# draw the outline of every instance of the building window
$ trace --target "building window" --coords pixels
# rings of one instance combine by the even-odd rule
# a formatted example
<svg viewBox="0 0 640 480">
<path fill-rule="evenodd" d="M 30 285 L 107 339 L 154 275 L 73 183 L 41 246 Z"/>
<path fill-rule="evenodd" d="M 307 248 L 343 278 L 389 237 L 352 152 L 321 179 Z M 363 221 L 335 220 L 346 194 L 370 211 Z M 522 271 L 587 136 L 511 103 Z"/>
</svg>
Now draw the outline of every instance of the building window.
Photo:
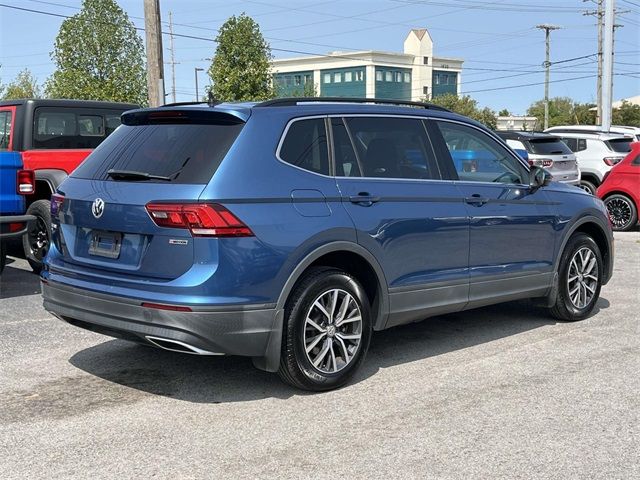
<svg viewBox="0 0 640 480">
<path fill-rule="evenodd" d="M 395 72 L 395 81 L 398 82 L 402 82 L 402 73 L 400 72 Z"/>
<path fill-rule="evenodd" d="M 294 85 L 297 86 L 301 85 L 302 81 L 302 79 L 301 75 L 295 75 L 294 78 Z"/>
<path fill-rule="evenodd" d="M 324 83 L 331 83 L 331 74 L 329 73 L 325 73 L 324 76 Z"/>
<path fill-rule="evenodd" d="M 340 83 L 342 80 L 342 73 L 339 72 L 334 74 L 334 83 Z"/>
<path fill-rule="evenodd" d="M 404 82 L 406 83 L 410 83 L 411 81 L 411 75 L 408 73 L 404 73 Z"/>
<path fill-rule="evenodd" d="M 423 63 L 426 65 L 430 64 L 429 63 L 429 57 L 425 56 L 424 58 L 423 56 Z"/>
<path fill-rule="evenodd" d="M 430 95 L 429 94 L 429 87 L 427 86 L 423 86 L 423 94 L 426 96 Z"/>
<path fill-rule="evenodd" d="M 282 76 L 278 76 L 277 78 L 276 76 L 276 81 L 277 85 L 282 86 L 284 86 L 284 78 Z"/>
<path fill-rule="evenodd" d="M 291 86 L 292 84 L 292 77 L 290 76 L 285 76 L 284 79 L 285 86 Z"/>
<path fill-rule="evenodd" d="M 351 72 L 345 72 L 344 81 L 346 82 L 350 82 L 352 81 L 352 77 L 353 73 Z"/>
<path fill-rule="evenodd" d="M 363 71 L 361 70 L 355 72 L 355 80 L 358 81 L 363 81 Z"/>
<path fill-rule="evenodd" d="M 448 79 L 448 84 L 451 85 L 455 85 L 456 83 L 456 76 L 454 75 L 450 75 Z"/>
<path fill-rule="evenodd" d="M 310 74 L 305 74 L 304 77 L 304 82 L 305 84 L 313 82 L 312 81 L 312 75 Z"/>
<path fill-rule="evenodd" d="M 393 80 L 393 72 L 389 71 L 385 72 L 385 81 L 390 82 L 394 81 Z"/>
<path fill-rule="evenodd" d="M 376 71 L 376 81 L 383 81 L 383 72 L 381 71 Z"/>
<path fill-rule="evenodd" d="M 434 83 L 435 85 L 439 85 L 440 83 L 440 75 L 438 74 L 437 73 L 434 77 Z"/>
</svg>

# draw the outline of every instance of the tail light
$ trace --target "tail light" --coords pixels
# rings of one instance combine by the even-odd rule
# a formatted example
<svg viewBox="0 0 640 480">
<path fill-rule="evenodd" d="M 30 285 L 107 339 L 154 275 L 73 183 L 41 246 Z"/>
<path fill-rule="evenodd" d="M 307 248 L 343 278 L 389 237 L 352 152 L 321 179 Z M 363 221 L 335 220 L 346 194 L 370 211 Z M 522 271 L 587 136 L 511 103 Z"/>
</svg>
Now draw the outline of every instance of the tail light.
<svg viewBox="0 0 640 480">
<path fill-rule="evenodd" d="M 51 216 L 55 218 L 58 214 L 62 206 L 65 197 L 60 194 L 56 193 L 52 195 L 50 202 L 50 206 Z"/>
<path fill-rule="evenodd" d="M 17 173 L 17 193 L 23 195 L 29 195 L 35 193 L 35 175 L 33 170 L 18 170 Z"/>
<path fill-rule="evenodd" d="M 622 159 L 622 157 L 604 157 L 603 160 L 605 164 L 609 166 L 613 166 L 620 162 Z"/>
<path fill-rule="evenodd" d="M 216 204 L 172 204 L 150 203 L 145 206 L 154 223 L 160 227 L 189 229 L 193 236 L 224 237 L 239 237 L 254 236 L 253 232 L 240 220 L 222 205 Z"/>
<path fill-rule="evenodd" d="M 553 160 L 549 159 L 529 159 L 528 162 L 530 166 L 536 166 L 545 168 L 549 168 L 553 166 Z"/>
</svg>

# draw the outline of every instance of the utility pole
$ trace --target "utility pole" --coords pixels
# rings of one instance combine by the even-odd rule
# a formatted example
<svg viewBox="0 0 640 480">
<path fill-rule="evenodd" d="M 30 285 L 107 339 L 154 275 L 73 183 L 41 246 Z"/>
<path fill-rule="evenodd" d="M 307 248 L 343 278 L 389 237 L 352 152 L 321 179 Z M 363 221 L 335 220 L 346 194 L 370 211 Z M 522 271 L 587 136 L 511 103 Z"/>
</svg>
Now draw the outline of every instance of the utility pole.
<svg viewBox="0 0 640 480">
<path fill-rule="evenodd" d="M 609 131 L 611 126 L 612 106 L 613 56 L 614 15 L 615 4 L 614 0 L 605 0 L 604 29 L 604 42 L 603 77 L 602 100 L 602 126 L 604 131 Z"/>
<path fill-rule="evenodd" d="M 199 97 L 198 78 L 198 72 L 200 71 L 204 71 L 204 69 L 202 68 L 196 67 L 194 68 L 195 80 L 195 88 L 196 102 L 198 102 L 200 101 Z"/>
<path fill-rule="evenodd" d="M 173 40 L 172 15 L 172 11 L 169 11 L 169 36 L 170 44 L 169 44 L 171 59 L 170 63 L 171 67 L 172 83 L 172 102 L 175 103 L 176 101 L 176 93 L 175 70 L 175 64 L 176 66 L 175 57 L 174 47 Z"/>
<path fill-rule="evenodd" d="M 146 39 L 147 71 L 148 97 L 150 106 L 155 107 L 164 104 L 164 79 L 163 66 L 162 43 L 162 37 L 159 0 L 144 0 L 145 33 Z"/>
<path fill-rule="evenodd" d="M 551 63 L 550 62 L 550 32 L 561 28 L 561 27 L 548 24 L 541 24 L 536 26 L 537 29 L 545 30 L 545 34 L 546 52 L 545 61 L 543 65 L 546 69 L 545 74 L 544 115 L 544 129 L 548 129 L 549 119 L 549 92 L 550 70 Z"/>
<path fill-rule="evenodd" d="M 593 15 L 597 17 L 597 73 L 597 88 L 596 99 L 597 105 L 596 124 L 600 126 L 602 119 L 602 80 L 603 58 L 603 21 L 604 17 L 603 4 L 603 0 L 594 0 L 597 4 L 597 10 L 593 11 L 586 11 L 583 15 Z"/>
</svg>

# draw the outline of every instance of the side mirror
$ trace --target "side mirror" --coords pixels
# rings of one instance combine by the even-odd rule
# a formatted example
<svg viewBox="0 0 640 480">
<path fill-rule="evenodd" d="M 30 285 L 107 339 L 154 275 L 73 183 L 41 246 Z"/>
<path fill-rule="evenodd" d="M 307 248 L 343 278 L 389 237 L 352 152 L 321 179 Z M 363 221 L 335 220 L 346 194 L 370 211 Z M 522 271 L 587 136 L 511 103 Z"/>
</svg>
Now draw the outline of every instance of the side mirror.
<svg viewBox="0 0 640 480">
<path fill-rule="evenodd" d="M 542 187 L 549 185 L 552 179 L 552 175 L 546 170 L 538 166 L 531 166 L 530 169 L 529 185 L 532 190 L 536 190 Z"/>
</svg>

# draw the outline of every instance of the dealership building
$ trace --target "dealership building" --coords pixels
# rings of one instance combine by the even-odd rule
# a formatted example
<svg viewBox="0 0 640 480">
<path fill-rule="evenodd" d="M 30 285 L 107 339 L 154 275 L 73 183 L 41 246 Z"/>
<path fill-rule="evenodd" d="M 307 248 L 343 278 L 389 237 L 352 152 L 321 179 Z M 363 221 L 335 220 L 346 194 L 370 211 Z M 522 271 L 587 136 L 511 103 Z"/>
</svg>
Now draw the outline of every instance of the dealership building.
<svg viewBox="0 0 640 480">
<path fill-rule="evenodd" d="M 434 57 L 432 39 L 427 29 L 412 29 L 404 40 L 404 53 L 376 51 L 332 52 L 326 55 L 319 55 L 273 60 L 274 81 L 280 97 L 289 96 L 299 96 L 314 83 L 318 95 L 328 97 L 359 97 L 417 101 L 447 93 L 459 94 L 463 60 L 455 58 Z"/>
</svg>

